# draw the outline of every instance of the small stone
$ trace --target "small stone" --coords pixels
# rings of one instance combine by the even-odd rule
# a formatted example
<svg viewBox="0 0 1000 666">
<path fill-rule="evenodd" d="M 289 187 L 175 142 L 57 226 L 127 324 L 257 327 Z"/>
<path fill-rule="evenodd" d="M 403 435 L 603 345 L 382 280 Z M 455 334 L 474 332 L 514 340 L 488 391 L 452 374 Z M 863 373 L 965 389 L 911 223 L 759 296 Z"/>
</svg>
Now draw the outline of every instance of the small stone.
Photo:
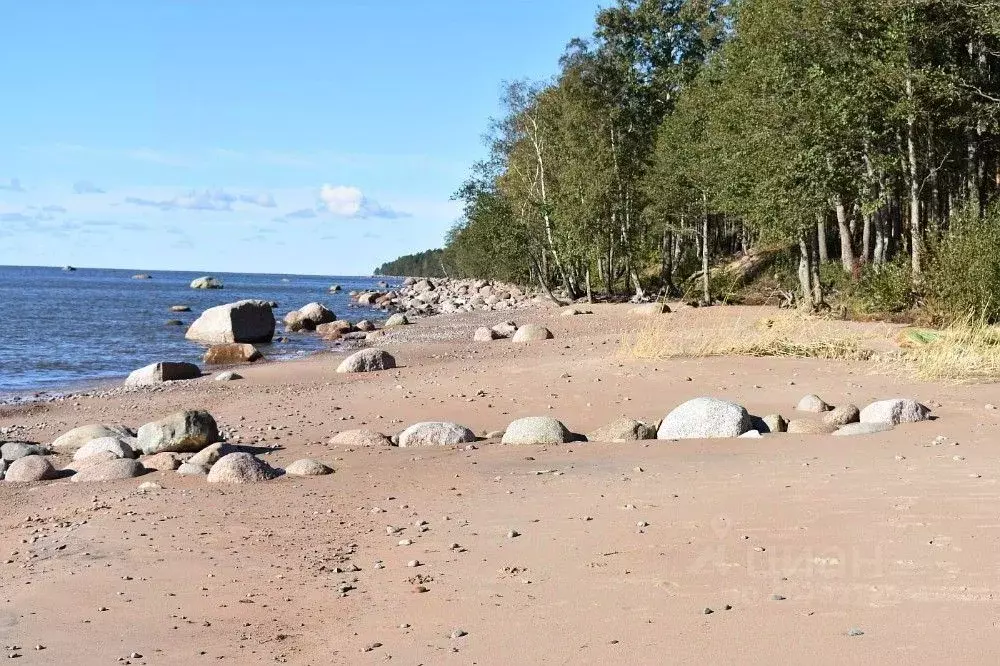
<svg viewBox="0 0 1000 666">
<path fill-rule="evenodd" d="M 408 546 L 412 544 L 412 541 L 409 539 L 403 539 L 398 542 L 399 547 L 400 546 Z"/>
<path fill-rule="evenodd" d="M 859 628 L 852 628 L 848 630 L 847 635 L 852 637 L 864 635 L 865 632 Z"/>
<path fill-rule="evenodd" d="M 506 537 L 511 539 L 514 538 L 521 536 L 519 532 L 515 530 L 509 530 Z"/>
<path fill-rule="evenodd" d="M 709 608 L 710 607 L 705 607 L 703 610 L 703 614 L 708 615 L 714 613 L 713 609 Z"/>
<path fill-rule="evenodd" d="M 467 636 L 467 632 L 463 629 L 457 628 L 452 631 L 450 635 L 451 639 L 457 639 L 462 637 Z"/>
<path fill-rule="evenodd" d="M 786 597 L 779 594 L 771 594 L 771 599 L 775 601 L 781 601 L 786 600 Z"/>
<path fill-rule="evenodd" d="M 412 560 L 408 561 L 407 566 L 408 567 L 412 568 L 420 566 L 422 564 L 418 561 L 420 560 Z"/>
</svg>

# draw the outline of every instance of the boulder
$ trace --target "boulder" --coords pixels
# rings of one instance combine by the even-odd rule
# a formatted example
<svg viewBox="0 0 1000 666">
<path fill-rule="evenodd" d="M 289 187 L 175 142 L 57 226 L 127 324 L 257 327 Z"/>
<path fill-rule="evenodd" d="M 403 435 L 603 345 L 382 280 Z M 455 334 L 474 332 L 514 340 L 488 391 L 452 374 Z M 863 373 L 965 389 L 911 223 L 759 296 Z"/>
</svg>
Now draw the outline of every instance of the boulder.
<svg viewBox="0 0 1000 666">
<path fill-rule="evenodd" d="M 477 342 L 487 342 L 492 341 L 500 337 L 495 331 L 487 327 L 478 327 L 474 333 L 473 340 Z"/>
<path fill-rule="evenodd" d="M 353 327 L 359 331 L 366 332 L 374 331 L 377 327 L 371 321 L 367 320 L 359 320 Z"/>
<path fill-rule="evenodd" d="M 787 425 L 786 432 L 790 434 L 830 434 L 837 430 L 838 426 L 825 423 L 823 421 L 812 419 L 791 419 Z"/>
<path fill-rule="evenodd" d="M 225 382 L 238 380 L 243 379 L 243 376 L 236 372 L 231 370 L 228 371 L 225 371 L 218 374 L 213 378 L 215 382 L 216 381 Z"/>
<path fill-rule="evenodd" d="M 146 469 L 158 471 L 174 471 L 183 463 L 178 454 L 171 452 L 163 452 L 144 457 L 140 461 Z"/>
<path fill-rule="evenodd" d="M 760 431 L 756 430 L 757 429 L 753 429 L 747 431 L 737 437 L 740 438 L 751 439 L 762 438 L 763 436 Z"/>
<path fill-rule="evenodd" d="M 211 276 L 205 276 L 194 279 L 190 284 L 190 288 L 195 289 L 222 289 L 224 284 L 216 278 Z"/>
<path fill-rule="evenodd" d="M 0 458 L 8 462 L 12 462 L 25 456 L 34 455 L 42 456 L 50 453 L 48 448 L 38 444 L 26 442 L 11 441 L 0 444 Z"/>
<path fill-rule="evenodd" d="M 211 344 L 271 342 L 276 327 L 271 304 L 260 300 L 242 300 L 237 302 L 216 306 L 205 310 L 188 329 L 185 336 L 189 340 Z"/>
<path fill-rule="evenodd" d="M 130 386 L 155 385 L 168 381 L 186 380 L 201 377 L 201 372 L 197 365 L 184 362 L 157 362 L 131 372 L 125 381 L 125 385 Z"/>
<path fill-rule="evenodd" d="M 756 424 L 758 430 L 762 432 L 775 433 L 779 433 L 786 432 L 787 428 L 787 422 L 785 418 L 779 414 L 772 414 L 762 417 L 760 420 L 764 427 L 763 429 Z"/>
<path fill-rule="evenodd" d="M 839 406 L 824 414 L 822 417 L 823 422 L 832 425 L 840 427 L 848 424 L 858 422 L 860 417 L 860 413 L 859 408 L 852 404 Z"/>
<path fill-rule="evenodd" d="M 183 321 L 176 319 L 170 319 L 165 322 L 166 327 L 167 326 L 183 326 Z"/>
<path fill-rule="evenodd" d="M 290 332 L 311 331 L 315 330 L 316 326 L 314 321 L 306 317 L 300 311 L 294 310 L 285 315 L 283 319 L 285 325 L 286 331 Z"/>
<path fill-rule="evenodd" d="M 887 423 L 892 425 L 927 420 L 931 410 L 917 401 L 910 399 L 897 398 L 875 402 L 862 409 L 859 417 L 861 422 L 868 423 Z"/>
<path fill-rule="evenodd" d="M 92 440 L 78 449 L 73 455 L 73 460 L 77 461 L 103 451 L 111 452 L 117 458 L 135 458 L 135 453 L 131 445 L 120 438 L 114 437 L 100 437 Z M 134 439 L 130 438 L 131 442 L 135 443 Z"/>
<path fill-rule="evenodd" d="M 557 444 L 572 441 L 572 435 L 564 425 L 555 418 L 542 416 L 540 417 L 527 417 L 515 420 L 508 425 L 501 440 L 503 444 L 513 445 L 526 444 Z"/>
<path fill-rule="evenodd" d="M 666 304 L 660 303 L 645 303 L 631 308 L 630 313 L 635 316 L 655 316 L 672 312 Z"/>
<path fill-rule="evenodd" d="M 406 428 L 399 436 L 399 447 L 431 446 L 449 446 L 476 441 L 476 436 L 471 430 L 463 426 L 450 422 L 421 422 Z"/>
<path fill-rule="evenodd" d="M 152 276 L 148 274 L 136 274 L 132 276 L 132 279 L 139 280 L 147 280 L 152 279 Z"/>
<path fill-rule="evenodd" d="M 30 455 L 20 458 L 10 463 L 4 477 L 7 482 L 32 482 L 55 479 L 58 473 L 48 459 L 39 455 Z"/>
<path fill-rule="evenodd" d="M 518 328 L 514 322 L 508 321 L 493 326 L 491 330 L 500 338 L 511 338 L 516 332 Z"/>
<path fill-rule="evenodd" d="M 91 424 L 78 427 L 65 433 L 53 441 L 51 447 L 55 451 L 61 453 L 72 453 L 91 440 L 106 437 L 115 437 L 120 439 L 133 438 L 137 434 L 126 426 L 105 424 Z"/>
<path fill-rule="evenodd" d="M 548 329 L 540 325 L 534 324 L 527 324 L 517 329 L 512 338 L 512 342 L 528 342 L 552 339 L 553 335 Z"/>
<path fill-rule="evenodd" d="M 188 462 L 183 462 L 177 469 L 177 473 L 181 475 L 198 476 L 207 476 L 210 470 L 209 466 L 195 464 Z"/>
<path fill-rule="evenodd" d="M 388 328 L 397 326 L 401 326 L 411 324 L 405 314 L 401 313 L 396 313 L 389 317 L 385 322 L 383 326 L 384 328 Z"/>
<path fill-rule="evenodd" d="M 217 442 L 206 447 L 189 458 L 186 462 L 199 465 L 210 467 L 222 457 L 230 453 L 238 452 L 239 448 L 230 444 L 221 442 Z"/>
<path fill-rule="evenodd" d="M 285 474 L 293 476 L 310 476 L 327 475 L 333 473 L 333 468 L 313 459 L 301 459 L 293 462 L 285 468 Z"/>
<path fill-rule="evenodd" d="M 318 325 L 332 322 L 336 320 L 336 314 L 318 302 L 312 302 L 298 309 L 298 313 L 302 318 L 310 320 L 313 324 L 313 328 Z"/>
<path fill-rule="evenodd" d="M 891 423 L 877 422 L 854 422 L 843 426 L 832 433 L 835 436 L 850 436 L 875 434 L 892 430 L 894 427 Z"/>
<path fill-rule="evenodd" d="M 208 473 L 208 482 L 219 483 L 234 483 L 239 484 L 265 481 L 275 478 L 278 473 L 265 462 L 246 452 L 234 452 L 223 456 L 213 465 Z"/>
<path fill-rule="evenodd" d="M 139 461 L 132 459 L 116 459 L 85 467 L 72 476 L 71 481 L 76 482 L 105 482 L 137 477 L 147 472 Z"/>
<path fill-rule="evenodd" d="M 797 411 L 802 411 L 814 413 L 820 413 L 829 411 L 833 408 L 820 398 L 813 394 L 808 394 L 800 399 L 796 407 Z"/>
<path fill-rule="evenodd" d="M 396 363 L 394 357 L 387 352 L 377 349 L 365 349 L 354 353 L 347 357 L 336 369 L 336 373 L 356 373 L 367 372 L 391 369 L 396 367 Z"/>
<path fill-rule="evenodd" d="M 167 451 L 176 452 L 199 451 L 208 445 L 218 441 L 219 435 L 216 421 L 207 411 L 197 410 L 187 410 L 174 413 L 162 419 L 145 424 L 139 428 L 137 435 L 139 449 L 146 455 Z"/>
<path fill-rule="evenodd" d="M 695 438 L 723 438 L 736 437 L 753 428 L 752 419 L 744 407 L 735 403 L 710 397 L 701 397 L 687 401 L 670 412 L 662 421 L 656 437 L 661 440 Z"/>
<path fill-rule="evenodd" d="M 263 358 L 262 354 L 254 345 L 247 343 L 224 343 L 210 346 L 206 351 L 203 358 L 204 363 L 211 365 L 229 365 L 254 362 Z"/>
<path fill-rule="evenodd" d="M 621 417 L 608 424 L 595 430 L 587 435 L 588 441 L 613 442 L 634 441 L 656 439 L 656 428 L 637 420 L 625 417 Z"/>
<path fill-rule="evenodd" d="M 342 286 L 338 284 L 334 284 L 329 287 L 328 291 L 332 293 L 336 293 L 342 291 Z"/>
<path fill-rule="evenodd" d="M 186 305 L 173 305 L 169 308 L 171 312 L 179 313 L 183 313 L 190 312 L 191 310 L 190 306 Z"/>
<path fill-rule="evenodd" d="M 106 450 L 102 450 L 86 457 L 75 460 L 63 470 L 75 473 L 96 465 L 109 461 L 122 459 L 113 452 Z"/>
<path fill-rule="evenodd" d="M 371 430 L 357 429 L 340 432 L 330 438 L 329 443 L 353 447 L 386 447 L 392 445 L 391 439 L 382 434 Z"/>
</svg>

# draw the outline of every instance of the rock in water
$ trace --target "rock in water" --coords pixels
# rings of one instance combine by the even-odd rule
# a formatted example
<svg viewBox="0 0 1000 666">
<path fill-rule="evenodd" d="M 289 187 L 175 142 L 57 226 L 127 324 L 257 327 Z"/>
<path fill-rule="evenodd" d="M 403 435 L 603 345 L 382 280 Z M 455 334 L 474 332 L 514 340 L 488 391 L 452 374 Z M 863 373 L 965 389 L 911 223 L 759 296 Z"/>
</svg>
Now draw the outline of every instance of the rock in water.
<svg viewBox="0 0 1000 666">
<path fill-rule="evenodd" d="M 637 316 L 655 316 L 672 312 L 666 304 L 658 303 L 647 303 L 633 307 L 630 311 L 631 314 Z"/>
<path fill-rule="evenodd" d="M 336 373 L 354 373 L 367 372 L 391 369 L 396 367 L 396 363 L 394 357 L 387 352 L 376 349 L 364 349 L 349 356 L 337 367 Z"/>
<path fill-rule="evenodd" d="M 263 356 L 258 349 L 251 344 L 247 343 L 227 343 L 223 344 L 212 345 L 207 349 L 203 358 L 204 362 L 209 365 L 229 365 L 254 362 L 263 358 Z"/>
<path fill-rule="evenodd" d="M 138 477 L 147 471 L 139 461 L 131 459 L 116 459 L 89 466 L 78 471 L 70 480 L 76 482 L 103 482 Z"/>
<path fill-rule="evenodd" d="M 224 284 L 213 276 L 204 276 L 194 279 L 190 284 L 190 288 L 195 289 L 222 289 Z"/>
<path fill-rule="evenodd" d="M 527 324 L 517 329 L 513 335 L 512 342 L 528 342 L 545 340 L 554 338 L 552 334 L 546 327 L 535 324 Z"/>
<path fill-rule="evenodd" d="M 50 453 L 46 447 L 34 443 L 11 441 L 3 443 L 0 447 L 0 458 L 8 462 L 12 462 L 23 457 L 31 455 L 37 455 L 41 456 Z"/>
<path fill-rule="evenodd" d="M 588 441 L 603 442 L 616 442 L 656 439 L 656 428 L 637 420 L 625 417 L 621 417 L 611 423 L 592 432 L 587 435 Z"/>
<path fill-rule="evenodd" d="M 879 422 L 854 422 L 843 426 L 832 433 L 835 436 L 846 436 L 867 435 L 890 431 L 895 427 L 892 424 Z"/>
<path fill-rule="evenodd" d="M 355 328 L 359 331 L 366 332 L 370 332 L 375 330 L 375 324 L 368 320 L 360 320 L 355 324 Z"/>
<path fill-rule="evenodd" d="M 388 328 L 398 326 L 409 325 L 410 323 L 405 314 L 401 313 L 396 313 L 389 317 L 384 324 L 382 328 Z"/>
<path fill-rule="evenodd" d="M 824 423 L 837 426 L 842 426 L 859 421 L 860 413 L 858 408 L 852 404 L 837 407 L 823 415 L 822 419 Z"/>
<path fill-rule="evenodd" d="M 174 413 L 160 420 L 148 423 L 140 427 L 137 434 L 138 446 L 145 455 L 163 452 L 180 452 L 199 451 L 208 445 L 218 441 L 219 437 L 217 425 L 213 417 L 208 412 L 199 410 L 188 410 Z"/>
<path fill-rule="evenodd" d="M 118 458 L 135 458 L 135 453 L 131 445 L 119 438 L 115 437 L 103 437 L 92 440 L 76 451 L 73 455 L 73 460 L 76 461 L 93 455 L 102 451 L 107 451 L 113 454 Z M 134 439 L 130 438 L 131 442 L 135 443 Z"/>
<path fill-rule="evenodd" d="M 564 425 L 555 418 L 542 416 L 540 417 L 527 417 L 515 420 L 507 426 L 501 441 L 504 444 L 512 445 L 529 444 L 557 444 L 571 441 L 572 435 Z"/>
<path fill-rule="evenodd" d="M 165 362 L 157 362 L 131 372 L 125 381 L 125 385 L 130 386 L 153 385 L 169 381 L 186 380 L 200 377 L 201 373 L 199 367 L 191 363 Z"/>
<path fill-rule="evenodd" d="M 266 463 L 246 452 L 234 452 L 226 455 L 219 459 L 210 469 L 207 480 L 211 482 L 232 483 L 252 483 L 270 480 L 277 476 L 277 472 Z"/>
<path fill-rule="evenodd" d="M 796 410 L 814 413 L 818 413 L 830 411 L 833 408 L 820 398 L 813 394 L 809 394 L 801 398 L 796 407 Z"/>
<path fill-rule="evenodd" d="M 786 432 L 790 434 L 830 434 L 837 430 L 838 426 L 825 423 L 823 421 L 811 419 L 793 419 L 788 422 Z"/>
<path fill-rule="evenodd" d="M 310 476 L 327 475 L 333 473 L 334 469 L 314 459 L 299 459 L 288 465 L 285 469 L 285 474 L 293 476 Z"/>
<path fill-rule="evenodd" d="M 106 437 L 113 437 L 127 440 L 135 437 L 135 432 L 125 426 L 104 424 L 92 424 L 78 427 L 65 433 L 53 441 L 51 448 L 55 451 L 61 453 L 72 453 L 91 440 Z"/>
<path fill-rule="evenodd" d="M 276 324 L 270 302 L 258 300 L 242 300 L 235 302 L 210 308 L 204 311 L 187 330 L 185 337 L 190 340 L 213 344 L 270 342 L 273 338 Z"/>
<path fill-rule="evenodd" d="M 449 422 L 421 422 L 406 428 L 399 436 L 399 447 L 429 446 L 447 446 L 476 441 L 476 436 L 471 430 L 463 426 Z"/>
<path fill-rule="evenodd" d="M 688 401 L 675 408 L 663 419 L 657 434 L 657 439 L 714 438 L 722 438 L 737 437 L 752 428 L 752 419 L 745 408 L 735 403 L 709 397 L 700 397 Z"/>
<path fill-rule="evenodd" d="M 313 328 L 321 324 L 329 323 L 336 320 L 336 314 L 318 302 L 312 302 L 298 309 L 298 313 L 302 318 L 310 320 L 313 324 Z"/>
<path fill-rule="evenodd" d="M 181 313 L 186 312 L 190 312 L 191 310 L 190 306 L 186 305 L 173 305 L 169 308 L 171 312 Z"/>
<path fill-rule="evenodd" d="M 9 464 L 4 479 L 9 482 L 33 482 L 53 479 L 57 477 L 57 472 L 48 459 L 39 455 L 30 455 L 18 459 Z"/>
<path fill-rule="evenodd" d="M 393 445 L 391 440 L 383 434 L 370 430 L 359 429 L 355 430 L 342 431 L 330 438 L 329 443 L 355 447 L 366 447 L 371 446 L 380 447 Z"/>
<path fill-rule="evenodd" d="M 500 337 L 495 331 L 487 327 L 478 327 L 474 333 L 473 340 L 476 342 L 487 342 L 492 341 Z"/>
<path fill-rule="evenodd" d="M 923 421 L 927 419 L 931 410 L 915 400 L 899 398 L 879 401 L 869 405 L 860 411 L 860 421 L 864 423 L 887 423 L 893 425 L 904 423 Z"/>
</svg>

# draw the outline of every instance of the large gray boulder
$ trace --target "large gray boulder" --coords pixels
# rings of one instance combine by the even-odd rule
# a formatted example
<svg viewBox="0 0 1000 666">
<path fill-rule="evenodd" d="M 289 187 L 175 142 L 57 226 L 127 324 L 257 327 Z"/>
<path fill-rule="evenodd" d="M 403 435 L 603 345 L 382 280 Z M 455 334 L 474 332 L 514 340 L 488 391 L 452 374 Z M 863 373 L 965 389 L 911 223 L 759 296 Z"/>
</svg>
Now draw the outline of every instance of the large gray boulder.
<svg viewBox="0 0 1000 666">
<path fill-rule="evenodd" d="M 174 413 L 162 419 L 145 424 L 139 428 L 137 435 L 137 447 L 146 455 L 163 452 L 196 452 L 220 439 L 216 422 L 209 412 L 198 410 L 188 410 Z"/>
<path fill-rule="evenodd" d="M 842 426 L 859 421 L 860 413 L 858 407 L 852 404 L 839 406 L 828 412 L 823 415 L 822 419 L 825 423 L 838 426 Z"/>
<path fill-rule="evenodd" d="M 383 434 L 372 430 L 357 429 L 355 430 L 349 430 L 340 432 L 330 438 L 329 443 L 355 447 L 385 447 L 393 445 L 391 440 Z"/>
<path fill-rule="evenodd" d="M 547 340 L 553 338 L 552 333 L 547 328 L 537 324 L 526 324 L 517 329 L 512 338 L 512 342 L 527 342 Z"/>
<path fill-rule="evenodd" d="M 391 369 L 396 367 L 396 363 L 394 357 L 387 352 L 377 349 L 365 349 L 354 353 L 347 357 L 336 369 L 336 373 L 354 373 L 367 372 Z"/>
<path fill-rule="evenodd" d="M 125 426 L 109 424 L 90 424 L 75 428 L 65 433 L 53 441 L 51 447 L 55 451 L 61 453 L 72 453 L 91 440 L 106 437 L 115 437 L 121 439 L 133 438 L 136 433 Z"/>
<path fill-rule="evenodd" d="M 910 399 L 897 398 L 875 402 L 862 409 L 860 413 L 860 423 L 887 423 L 893 425 L 904 423 L 923 421 L 927 419 L 931 410 L 917 401 Z"/>
<path fill-rule="evenodd" d="M 499 338 L 511 338 L 516 332 L 518 327 L 515 322 L 507 321 L 493 326 L 491 329 Z"/>
<path fill-rule="evenodd" d="M 334 322 L 337 318 L 334 312 L 317 302 L 312 302 L 298 309 L 298 312 L 302 317 L 311 320 L 316 325 Z"/>
<path fill-rule="evenodd" d="M 0 458 L 8 462 L 12 462 L 23 457 L 31 455 L 45 455 L 51 452 L 46 447 L 38 444 L 26 442 L 11 441 L 0 444 Z"/>
<path fill-rule="evenodd" d="M 216 278 L 211 276 L 205 276 L 194 279 L 190 284 L 190 288 L 195 289 L 222 289 L 224 284 Z"/>
<path fill-rule="evenodd" d="M 208 474 L 207 481 L 211 482 L 232 483 L 251 483 L 265 481 L 275 478 L 279 473 L 263 461 L 246 452 L 234 452 L 226 455 L 219 459 L 211 468 Z"/>
<path fill-rule="evenodd" d="M 447 446 L 476 441 L 476 435 L 468 428 L 452 422 L 421 422 L 406 428 L 399 436 L 399 447 L 431 446 Z"/>
<path fill-rule="evenodd" d="M 589 441 L 606 442 L 615 442 L 656 439 L 656 427 L 637 420 L 625 417 L 620 417 L 614 421 L 586 435 Z"/>
<path fill-rule="evenodd" d="M 736 437 L 753 428 L 752 419 L 745 408 L 735 403 L 710 397 L 700 397 L 688 401 L 675 408 L 662 421 L 656 437 L 661 440 L 696 438 L 723 438 Z"/>
<path fill-rule="evenodd" d="M 57 477 L 57 472 L 48 459 L 39 455 L 30 455 L 18 459 L 9 464 L 4 479 L 9 482 L 33 482 L 53 479 Z"/>
<path fill-rule="evenodd" d="M 835 436 L 848 436 L 867 435 L 890 431 L 895 427 L 892 424 L 883 422 L 854 422 L 843 426 L 832 433 Z"/>
<path fill-rule="evenodd" d="M 201 377 L 201 372 L 197 365 L 184 362 L 157 362 L 131 372 L 125 381 L 125 385 L 130 386 L 153 385 L 168 381 L 185 380 Z"/>
<path fill-rule="evenodd" d="M 130 438 L 130 443 L 116 437 L 101 437 L 90 441 L 79 449 L 73 455 L 73 460 L 76 461 L 93 455 L 103 451 L 107 451 L 113 454 L 118 458 L 135 458 L 135 453 L 131 445 L 136 443 L 135 439 Z"/>
<path fill-rule="evenodd" d="M 473 340 L 477 342 L 489 342 L 502 337 L 493 330 L 487 327 L 480 327 L 475 330 L 473 337 Z"/>
<path fill-rule="evenodd" d="M 833 408 L 815 394 L 808 394 L 801 398 L 796 407 L 796 410 L 814 413 L 820 413 L 829 411 Z"/>
<path fill-rule="evenodd" d="M 290 476 L 312 476 L 327 475 L 333 473 L 333 468 L 323 463 L 313 459 L 301 459 L 293 462 L 285 468 L 285 473 Z"/>
<path fill-rule="evenodd" d="M 516 420 L 509 424 L 505 431 L 501 441 L 504 444 L 514 445 L 525 444 L 557 444 L 571 441 L 572 435 L 564 425 L 554 417 L 527 417 Z"/>
<path fill-rule="evenodd" d="M 98 464 L 85 467 L 72 476 L 71 481 L 76 482 L 105 482 L 138 477 L 147 471 L 138 460 L 122 458 L 103 462 Z"/>
<path fill-rule="evenodd" d="M 269 302 L 260 300 L 242 300 L 235 302 L 210 308 L 204 311 L 186 332 L 185 337 L 190 340 L 212 344 L 269 342 L 273 339 L 275 324 L 272 308 Z"/>
</svg>

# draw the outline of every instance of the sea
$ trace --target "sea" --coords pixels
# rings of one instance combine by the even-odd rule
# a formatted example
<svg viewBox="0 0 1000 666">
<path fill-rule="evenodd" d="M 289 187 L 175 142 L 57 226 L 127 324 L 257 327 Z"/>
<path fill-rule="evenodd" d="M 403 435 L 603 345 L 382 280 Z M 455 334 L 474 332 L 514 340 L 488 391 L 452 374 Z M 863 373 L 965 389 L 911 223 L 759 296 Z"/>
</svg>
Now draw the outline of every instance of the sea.
<svg viewBox="0 0 1000 666">
<path fill-rule="evenodd" d="M 288 359 L 335 347 L 335 343 L 328 342 L 311 333 L 287 334 L 288 342 L 279 342 L 283 314 L 313 301 L 324 304 L 341 318 L 383 320 L 386 313 L 350 302 L 348 291 L 375 289 L 383 279 L 395 284 L 391 278 L 348 276 L 312 276 L 284 274 L 212 273 L 225 287 L 217 290 L 190 289 L 190 281 L 208 273 L 81 268 L 0 266 L 0 403 L 93 387 L 119 380 L 135 369 L 156 361 L 186 361 L 200 364 L 205 346 L 184 339 L 187 328 L 207 307 L 249 298 L 278 302 L 276 342 L 257 346 L 269 359 Z M 171 312 L 172 305 L 189 305 L 190 313 Z M 328 289 L 338 283 L 343 290 L 334 294 Z M 182 325 L 167 325 L 168 320 L 182 320 Z M 138 274 L 150 275 L 150 279 L 133 279 Z"/>
</svg>

